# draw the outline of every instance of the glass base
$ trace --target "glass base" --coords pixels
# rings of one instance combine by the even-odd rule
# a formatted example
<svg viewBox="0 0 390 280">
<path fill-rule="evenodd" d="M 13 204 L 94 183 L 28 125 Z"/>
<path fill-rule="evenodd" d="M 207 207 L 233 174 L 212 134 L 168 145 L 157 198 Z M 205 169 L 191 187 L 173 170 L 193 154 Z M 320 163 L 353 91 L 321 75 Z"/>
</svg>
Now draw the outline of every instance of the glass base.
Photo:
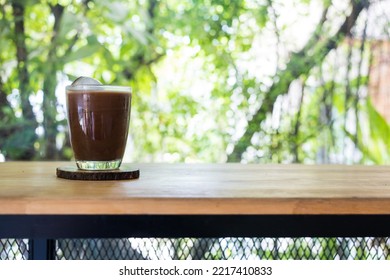
<svg viewBox="0 0 390 280">
<path fill-rule="evenodd" d="M 110 170 L 114 170 L 119 168 L 121 164 L 121 159 L 117 159 L 119 160 L 107 161 L 84 161 L 76 160 L 76 164 L 78 168 L 84 170 L 99 171 Z"/>
</svg>

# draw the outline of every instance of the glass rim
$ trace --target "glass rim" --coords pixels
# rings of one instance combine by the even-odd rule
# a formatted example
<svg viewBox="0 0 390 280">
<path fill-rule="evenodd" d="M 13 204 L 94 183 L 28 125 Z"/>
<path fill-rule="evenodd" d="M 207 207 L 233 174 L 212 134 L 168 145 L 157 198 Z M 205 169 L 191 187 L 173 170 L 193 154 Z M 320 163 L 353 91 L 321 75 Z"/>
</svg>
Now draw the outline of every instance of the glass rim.
<svg viewBox="0 0 390 280">
<path fill-rule="evenodd" d="M 88 90 L 99 91 L 108 91 L 123 92 L 132 93 L 132 89 L 130 86 L 126 86 L 106 85 L 69 85 L 65 87 L 65 88 L 67 92 L 70 91 L 84 91 Z"/>
</svg>

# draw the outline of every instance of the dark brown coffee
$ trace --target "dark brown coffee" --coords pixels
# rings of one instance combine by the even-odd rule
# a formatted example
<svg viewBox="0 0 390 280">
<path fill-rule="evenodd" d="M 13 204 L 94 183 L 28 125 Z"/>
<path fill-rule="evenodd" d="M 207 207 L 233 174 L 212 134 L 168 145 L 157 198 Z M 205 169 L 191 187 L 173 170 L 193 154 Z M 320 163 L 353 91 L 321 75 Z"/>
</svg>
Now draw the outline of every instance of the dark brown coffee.
<svg viewBox="0 0 390 280">
<path fill-rule="evenodd" d="M 71 142 L 74 154 L 76 160 L 87 161 L 108 161 L 122 159 L 125 150 L 130 118 L 131 102 L 131 95 L 129 92 L 107 91 L 87 91 L 67 90 L 67 96 L 68 118 Z"/>
</svg>

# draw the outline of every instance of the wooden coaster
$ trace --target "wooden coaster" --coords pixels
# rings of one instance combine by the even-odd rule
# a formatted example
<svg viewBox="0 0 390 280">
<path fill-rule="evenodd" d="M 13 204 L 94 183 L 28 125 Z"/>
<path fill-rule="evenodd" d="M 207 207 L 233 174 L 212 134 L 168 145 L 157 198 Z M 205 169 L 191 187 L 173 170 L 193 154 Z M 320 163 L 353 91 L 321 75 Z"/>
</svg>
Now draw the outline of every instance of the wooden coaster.
<svg viewBox="0 0 390 280">
<path fill-rule="evenodd" d="M 57 177 L 65 179 L 74 180 L 94 180 L 98 181 L 103 180 L 125 180 L 138 179 L 140 175 L 139 169 L 132 169 L 128 167 L 124 166 L 116 170 L 102 171 L 95 171 L 81 170 L 76 167 L 58 167 L 56 173 Z"/>
</svg>

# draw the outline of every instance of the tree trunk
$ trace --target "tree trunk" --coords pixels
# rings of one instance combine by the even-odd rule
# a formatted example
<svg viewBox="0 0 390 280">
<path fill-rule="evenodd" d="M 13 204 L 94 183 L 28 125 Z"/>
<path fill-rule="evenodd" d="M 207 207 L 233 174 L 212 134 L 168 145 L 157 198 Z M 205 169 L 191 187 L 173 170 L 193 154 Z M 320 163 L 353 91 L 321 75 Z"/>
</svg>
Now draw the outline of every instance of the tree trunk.
<svg viewBox="0 0 390 280">
<path fill-rule="evenodd" d="M 1 76 L 0 79 L 0 106 L 1 104 L 0 111 L 0 119 L 3 120 L 5 116 L 3 109 L 3 107 L 6 107 L 11 108 L 11 107 L 7 99 L 7 95 L 4 89 L 4 85 Z"/>
<path fill-rule="evenodd" d="M 13 2 L 12 5 L 14 21 L 14 30 L 16 50 L 17 62 L 17 67 L 19 79 L 19 87 L 21 102 L 22 111 L 25 118 L 29 120 L 35 120 L 35 116 L 32 109 L 31 105 L 29 102 L 30 89 L 29 84 L 28 61 L 28 54 L 25 39 L 24 14 L 25 10 L 24 6 L 18 2 Z"/>
<path fill-rule="evenodd" d="M 318 40 L 323 33 L 322 25 L 325 21 L 321 21 L 312 37 L 304 47 L 298 53 L 293 53 L 285 69 L 277 73 L 274 79 L 274 83 L 266 94 L 260 108 L 256 112 L 248 123 L 246 130 L 243 135 L 235 145 L 233 151 L 228 157 L 228 161 L 240 161 L 247 147 L 250 146 L 253 135 L 260 130 L 260 125 L 266 118 L 268 113 L 272 113 L 274 104 L 279 95 L 287 93 L 291 82 L 303 75 L 308 75 L 311 69 L 315 66 L 321 64 L 329 52 L 336 47 L 345 36 L 349 34 L 357 19 L 362 10 L 370 4 L 363 0 L 351 0 L 352 8 L 350 13 L 345 19 L 338 31 L 332 36 L 323 40 Z"/>
<path fill-rule="evenodd" d="M 44 110 L 43 113 L 44 119 L 43 123 L 45 134 L 45 159 L 54 160 L 60 160 L 58 150 L 56 147 L 56 139 L 58 130 L 56 118 L 57 114 L 57 99 L 55 93 L 57 83 L 57 79 L 56 75 L 58 70 L 60 69 L 56 50 L 58 46 L 58 36 L 60 25 L 64 10 L 64 6 L 58 5 L 50 6 L 54 19 L 53 33 L 50 46 L 45 69 L 45 77 L 43 85 L 44 98 L 43 99 L 43 106 Z"/>
<path fill-rule="evenodd" d="M 146 57 L 145 51 L 141 49 L 131 58 L 131 63 L 127 64 L 132 67 L 123 68 L 122 75 L 129 81 L 133 79 L 136 73 L 141 67 L 146 66 L 148 67 L 153 64 L 157 62 L 164 57 L 164 54 L 159 54 L 157 53 L 153 56 L 149 58 Z M 147 14 L 149 21 L 147 25 L 147 33 L 152 36 L 154 36 L 155 28 L 154 24 L 154 20 L 156 16 L 156 12 L 158 11 L 158 6 L 159 2 L 156 0 L 149 0 L 148 5 Z M 114 84 L 116 81 L 114 79 Z"/>
<path fill-rule="evenodd" d="M 19 148 L 24 150 L 19 155 L 17 159 L 29 160 L 33 158 L 35 154 L 34 144 L 37 138 L 35 131 L 38 125 L 36 118 L 29 100 L 31 89 L 29 84 L 28 61 L 28 52 L 25 40 L 25 24 L 24 20 L 25 8 L 23 2 L 17 1 L 12 1 L 12 11 L 14 23 L 14 41 L 16 49 L 17 67 L 19 82 L 19 91 L 21 103 L 21 107 L 25 125 L 22 128 L 24 135 L 29 136 L 25 138 L 26 144 Z"/>
</svg>

